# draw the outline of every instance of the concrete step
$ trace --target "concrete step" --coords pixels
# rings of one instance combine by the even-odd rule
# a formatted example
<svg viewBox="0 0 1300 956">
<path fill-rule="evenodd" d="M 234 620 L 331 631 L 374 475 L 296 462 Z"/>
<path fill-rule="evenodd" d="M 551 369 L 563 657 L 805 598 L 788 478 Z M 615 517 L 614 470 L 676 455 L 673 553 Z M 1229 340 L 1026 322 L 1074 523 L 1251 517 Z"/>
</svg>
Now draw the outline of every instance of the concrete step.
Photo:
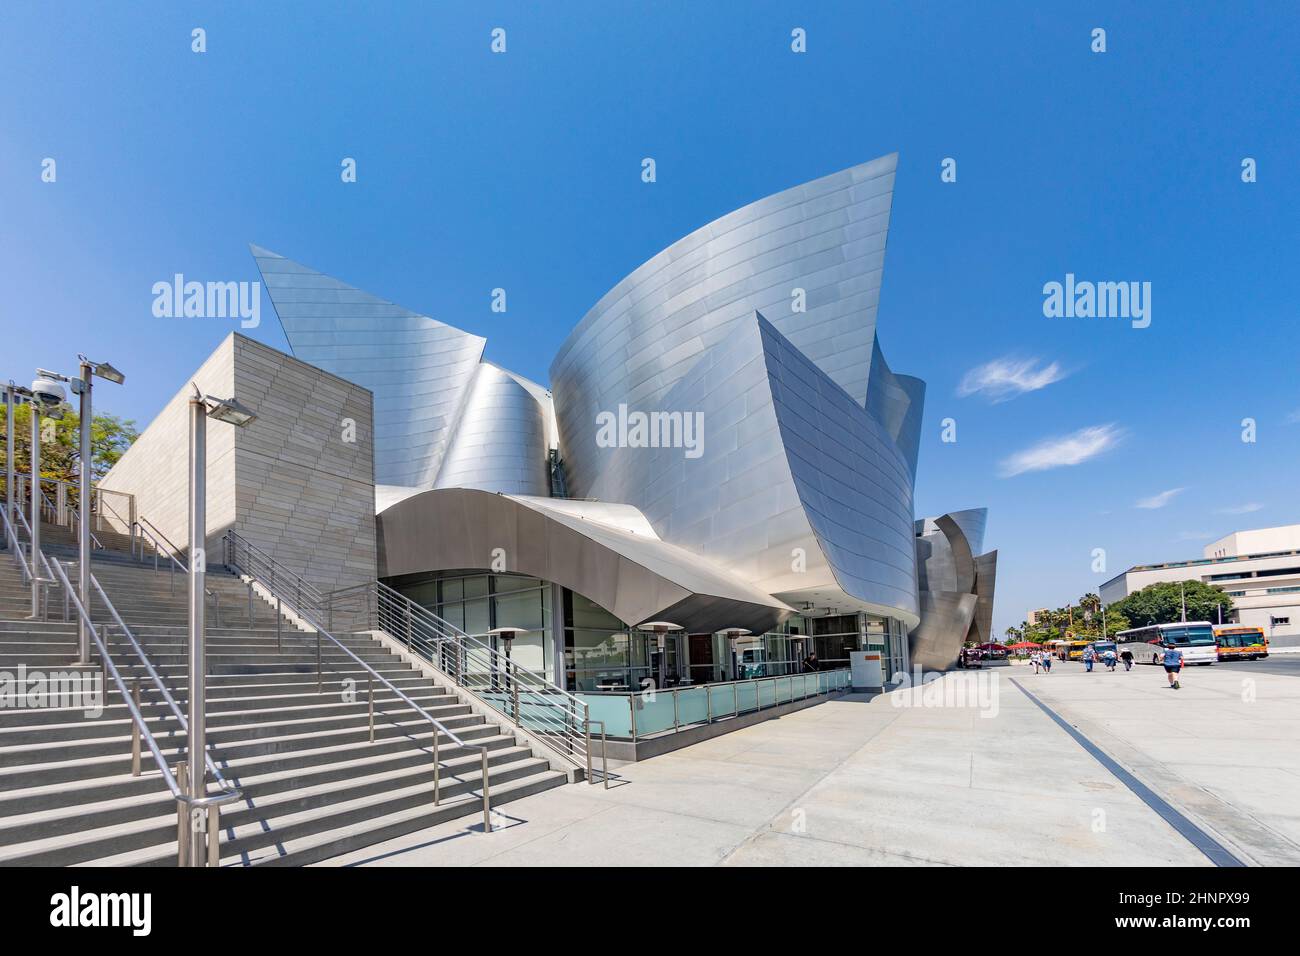
<svg viewBox="0 0 1300 956">
<path fill-rule="evenodd" d="M 75 806 L 48 807 L 15 814 L 0 821 L 0 857 L 6 847 L 72 833 L 174 814 L 177 803 L 158 772 L 131 779 L 145 782 L 151 789 L 142 793 L 112 796 L 88 801 L 89 792 L 82 792 L 82 801 Z M 237 783 L 243 799 L 232 806 L 242 811 L 273 810 L 270 799 L 381 775 L 391 779 L 408 779 L 413 786 L 426 779 L 432 791 L 432 751 L 426 748 L 397 754 L 364 757 L 306 770 L 282 771 L 257 775 L 241 775 Z M 493 738 L 489 760 L 490 768 L 532 757 L 528 750 L 503 737 Z M 471 759 L 481 761 L 476 750 L 452 745 L 438 755 L 444 763 L 441 771 L 449 773 Z M 239 821 L 234 810 L 224 812 L 225 822 L 234 827 Z M 281 809 L 292 805 L 284 802 Z"/>
<path fill-rule="evenodd" d="M 238 801 L 221 814 L 223 857 L 236 857 L 283 842 L 345 827 L 392 812 L 432 805 L 432 769 L 384 772 L 301 789 L 271 797 L 254 807 Z M 0 850 L 0 866 L 27 865 L 64 866 L 95 861 L 101 865 L 167 865 L 175 863 L 176 816 L 173 802 L 169 809 L 151 818 L 98 826 L 92 817 L 86 829 L 12 845 Z M 444 762 L 441 792 L 447 800 L 481 791 L 481 760 L 476 754 Z M 489 781 L 510 782 L 547 771 L 545 761 L 528 757 L 489 768 Z"/>
<path fill-rule="evenodd" d="M 282 617 L 257 593 L 249 614 L 249 589 L 243 581 L 213 566 L 205 584 L 216 597 L 207 601 L 207 738 L 211 755 L 228 781 L 241 788 L 242 799 L 222 813 L 222 865 L 281 865 L 313 862 L 443 821 L 481 814 L 480 746 L 488 747 L 492 802 L 497 806 L 568 780 L 517 738 L 369 633 L 344 633 L 320 641 L 322 688 L 317 692 L 317 637 Z M 172 865 L 175 861 L 176 805 L 147 749 L 143 753 L 141 777 L 131 776 L 132 723 L 118 687 L 110 679 L 95 718 L 77 707 L 0 710 L 0 865 Z M 138 652 L 97 594 L 88 605 L 114 665 L 129 686 L 138 682 L 142 713 L 166 762 L 173 767 L 185 758 L 187 736 L 140 657 L 143 652 L 182 712 L 188 704 L 188 599 L 185 575 L 125 553 L 125 539 L 116 540 L 119 550 L 94 553 L 90 568 L 141 648 Z M 57 587 L 49 591 L 49 620 L 29 620 L 30 594 L 13 562 L 0 552 L 0 670 L 66 671 L 77 655 L 76 622 L 62 620 L 64 596 Z M 438 734 L 442 801 L 432 805 L 434 726 L 395 693 L 395 687 L 463 740 L 463 747 L 445 733 Z M 47 531 L 42 545 L 76 583 L 75 540 L 65 532 Z M 374 682 L 375 725 L 372 743 L 367 686 L 373 668 L 383 679 Z"/>
<path fill-rule="evenodd" d="M 228 759 L 254 752 L 280 751 L 310 746 L 315 739 L 360 739 L 368 734 L 368 719 L 365 714 L 345 715 L 338 717 L 246 723 L 230 726 L 210 728 L 207 737 L 210 747 Z M 22 768 L 34 770 L 47 763 L 63 763 L 96 757 L 130 753 L 130 731 L 123 725 L 118 734 L 99 738 L 53 741 L 7 745 L 0 753 L 0 774 Z M 386 721 L 376 720 L 376 736 L 401 732 L 420 733 L 429 722 L 418 716 L 387 715 Z M 173 725 L 161 737 L 154 735 L 161 750 L 179 752 L 185 749 L 187 734 Z M 483 722 L 483 717 L 470 713 L 467 705 L 462 705 L 463 712 L 440 719 L 444 726 L 454 731 L 459 727 Z"/>
</svg>

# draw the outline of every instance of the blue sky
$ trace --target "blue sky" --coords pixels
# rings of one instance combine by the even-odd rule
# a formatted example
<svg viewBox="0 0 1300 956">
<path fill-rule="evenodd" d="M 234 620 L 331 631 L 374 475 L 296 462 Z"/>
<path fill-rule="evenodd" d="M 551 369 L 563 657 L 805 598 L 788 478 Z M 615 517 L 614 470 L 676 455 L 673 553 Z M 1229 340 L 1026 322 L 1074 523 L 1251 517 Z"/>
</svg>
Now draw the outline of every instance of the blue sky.
<svg viewBox="0 0 1300 956">
<path fill-rule="evenodd" d="M 568 330 L 618 279 L 678 237 L 748 201 L 891 151 L 901 153 L 878 329 L 891 366 L 929 382 L 916 513 L 989 506 L 988 545 L 1001 549 L 995 623 L 999 631 L 1034 607 L 1068 602 L 1130 564 L 1198 555 L 1207 539 L 1238 528 L 1298 522 L 1300 278 L 1299 18 L 1294 5 L 1093 4 L 1087 12 L 1063 4 L 719 3 L 41 4 L 9 1 L 0 12 L 0 259 L 4 269 L 2 374 L 25 380 L 37 364 L 70 368 L 81 350 L 127 370 L 128 387 L 99 390 L 100 407 L 146 422 L 235 323 L 152 317 L 152 283 L 172 277 L 257 281 L 250 241 L 489 339 L 488 358 L 540 381 Z M 1044 318 L 1042 286 L 1069 273 L 1084 279 L 1152 283 L 1152 325 L 1141 330 L 1120 319 Z M 1115 446 L 1080 463 L 1006 476 L 1004 461 L 1042 441 L 1101 426 Z M 957 393 L 972 368 L 1008 358 L 1029 362 L 1029 377 L 1057 362 L 1059 381 L 1001 401 Z M 266 299 L 257 339 L 287 348 Z M 508 289 L 509 312 L 489 311 L 490 289 Z M 358 183 L 340 183 L 342 157 L 358 160 Z M 490 54 L 492 28 L 506 28 L 508 53 Z M 642 157 L 657 159 L 658 183 L 640 182 Z M 1242 158 L 1258 160 L 1258 183 L 1241 183 Z M 807 30 L 808 53 L 790 52 L 792 28 Z M 1107 53 L 1090 52 L 1092 28 L 1107 29 Z M 57 159 L 57 183 L 40 182 L 42 158 Z M 940 182 L 942 158 L 957 159 L 957 183 Z M 190 52 L 193 27 L 206 28 L 208 52 Z M 957 420 L 957 442 L 940 442 L 940 421 Z M 1244 417 L 1257 420 L 1257 442 L 1240 441 Z M 1107 572 L 1092 572 L 1092 549 L 1106 549 Z"/>
</svg>

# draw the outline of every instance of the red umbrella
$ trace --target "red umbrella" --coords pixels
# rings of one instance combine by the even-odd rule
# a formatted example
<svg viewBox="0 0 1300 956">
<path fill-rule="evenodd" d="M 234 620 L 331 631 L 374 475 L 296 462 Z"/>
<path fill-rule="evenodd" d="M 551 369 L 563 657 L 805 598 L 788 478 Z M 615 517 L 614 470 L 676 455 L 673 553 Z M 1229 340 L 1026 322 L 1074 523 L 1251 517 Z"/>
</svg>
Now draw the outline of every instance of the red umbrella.
<svg viewBox="0 0 1300 956">
<path fill-rule="evenodd" d="M 977 645 L 979 650 L 991 650 L 1004 651 L 1010 649 L 1005 645 L 993 642 Z"/>
<path fill-rule="evenodd" d="M 1034 642 L 1022 641 L 1009 645 L 1009 649 L 1016 649 L 1037 648 L 1041 646 Z"/>
</svg>

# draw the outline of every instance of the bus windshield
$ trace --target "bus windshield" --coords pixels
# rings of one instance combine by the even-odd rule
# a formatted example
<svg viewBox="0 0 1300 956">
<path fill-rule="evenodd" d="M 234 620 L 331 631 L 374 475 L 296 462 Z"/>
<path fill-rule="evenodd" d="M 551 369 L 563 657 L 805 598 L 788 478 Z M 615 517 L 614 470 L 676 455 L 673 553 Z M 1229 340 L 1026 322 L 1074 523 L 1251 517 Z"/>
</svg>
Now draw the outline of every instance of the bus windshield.
<svg viewBox="0 0 1300 956">
<path fill-rule="evenodd" d="M 1188 626 L 1174 626 L 1161 629 L 1161 639 L 1164 643 L 1179 646 L 1195 646 L 1212 645 L 1216 642 L 1211 626 L 1202 625 L 1190 625 Z"/>
</svg>

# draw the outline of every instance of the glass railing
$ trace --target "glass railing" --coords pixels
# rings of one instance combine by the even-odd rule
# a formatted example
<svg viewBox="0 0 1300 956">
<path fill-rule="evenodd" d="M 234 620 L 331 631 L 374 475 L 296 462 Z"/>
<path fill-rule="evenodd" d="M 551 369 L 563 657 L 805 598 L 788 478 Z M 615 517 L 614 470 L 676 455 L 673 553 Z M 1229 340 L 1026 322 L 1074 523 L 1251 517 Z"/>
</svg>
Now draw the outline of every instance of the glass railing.
<svg viewBox="0 0 1300 956">
<path fill-rule="evenodd" d="M 846 689 L 850 686 L 850 670 L 845 668 L 826 671 L 636 692 L 578 692 L 574 695 L 588 705 L 591 719 L 603 721 L 607 737 L 634 740 L 669 733 Z"/>
</svg>

